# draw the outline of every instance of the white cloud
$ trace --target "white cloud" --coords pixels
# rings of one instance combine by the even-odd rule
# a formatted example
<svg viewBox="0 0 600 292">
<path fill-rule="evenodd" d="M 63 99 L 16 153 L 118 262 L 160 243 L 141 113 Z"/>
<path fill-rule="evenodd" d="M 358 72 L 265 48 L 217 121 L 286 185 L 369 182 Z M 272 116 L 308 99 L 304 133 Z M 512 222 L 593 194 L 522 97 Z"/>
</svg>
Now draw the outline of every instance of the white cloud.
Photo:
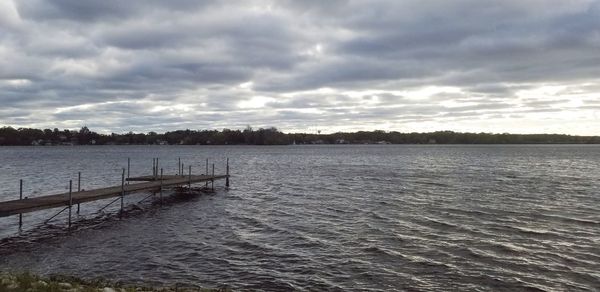
<svg viewBox="0 0 600 292">
<path fill-rule="evenodd" d="M 15 28 L 21 24 L 21 19 L 15 6 L 14 2 L 11 0 L 0 1 L 0 27 L 4 27 Z"/>
</svg>

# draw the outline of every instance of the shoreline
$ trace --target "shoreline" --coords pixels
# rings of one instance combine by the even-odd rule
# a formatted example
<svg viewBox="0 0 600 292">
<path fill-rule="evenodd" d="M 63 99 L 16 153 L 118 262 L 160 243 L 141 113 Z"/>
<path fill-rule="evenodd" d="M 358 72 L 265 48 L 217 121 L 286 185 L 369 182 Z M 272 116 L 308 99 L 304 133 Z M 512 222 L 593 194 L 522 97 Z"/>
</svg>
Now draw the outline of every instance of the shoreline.
<svg viewBox="0 0 600 292">
<path fill-rule="evenodd" d="M 149 292 L 169 292 L 173 291 L 182 292 L 190 291 L 215 292 L 233 291 L 228 288 L 206 288 L 197 286 L 178 284 L 172 286 L 158 287 L 150 285 L 141 285 L 113 282 L 101 278 L 90 280 L 82 279 L 74 276 L 60 275 L 39 276 L 28 272 L 0 272 L 0 291 L 25 291 L 38 292 L 63 291 L 78 292 L 76 291 L 87 292 L 97 291 L 106 292 L 140 292 L 144 291 Z"/>
</svg>

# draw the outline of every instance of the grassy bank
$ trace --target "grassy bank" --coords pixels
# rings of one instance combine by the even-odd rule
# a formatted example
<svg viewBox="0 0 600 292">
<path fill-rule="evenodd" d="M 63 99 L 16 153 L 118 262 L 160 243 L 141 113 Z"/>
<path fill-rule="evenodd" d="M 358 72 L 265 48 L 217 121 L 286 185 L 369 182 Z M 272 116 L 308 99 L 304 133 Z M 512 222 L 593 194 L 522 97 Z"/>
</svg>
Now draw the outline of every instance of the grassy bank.
<svg viewBox="0 0 600 292">
<path fill-rule="evenodd" d="M 64 292 L 62 291 L 77 292 L 79 291 L 84 292 L 116 292 L 161 291 L 167 292 L 172 291 L 230 291 L 227 289 L 211 289 L 196 287 L 185 286 L 163 287 L 149 287 L 133 285 L 127 285 L 112 283 L 102 280 L 85 280 L 73 277 L 56 275 L 52 276 L 44 277 L 37 276 L 29 273 L 0 273 L 0 292 L 22 291 L 33 292 Z"/>
</svg>

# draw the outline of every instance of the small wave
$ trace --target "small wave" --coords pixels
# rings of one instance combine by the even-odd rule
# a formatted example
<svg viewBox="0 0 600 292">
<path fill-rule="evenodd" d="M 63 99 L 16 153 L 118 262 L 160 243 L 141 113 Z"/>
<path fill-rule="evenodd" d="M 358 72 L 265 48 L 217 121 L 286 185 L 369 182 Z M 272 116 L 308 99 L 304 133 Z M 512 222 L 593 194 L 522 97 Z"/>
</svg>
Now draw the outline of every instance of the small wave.
<svg viewBox="0 0 600 292">
<path fill-rule="evenodd" d="M 325 209 L 336 212 L 337 213 L 344 213 L 346 214 L 353 213 L 353 211 L 344 210 L 336 208 L 330 207 L 325 207 Z"/>
<path fill-rule="evenodd" d="M 482 247 L 488 248 L 491 252 L 498 254 L 500 254 L 514 256 L 528 252 L 528 250 L 519 247 L 509 243 L 494 241 L 485 241 L 486 245 Z"/>
<path fill-rule="evenodd" d="M 380 213 L 372 211 L 370 211 L 369 214 L 371 217 L 379 220 L 383 220 L 388 221 L 392 220 L 392 219 L 381 215 Z"/>
<path fill-rule="evenodd" d="M 454 208 L 448 207 L 450 208 L 444 208 L 440 209 L 443 211 L 447 211 L 451 213 L 459 214 L 463 214 L 468 216 L 478 218 L 485 217 L 487 218 L 497 216 L 497 214 L 495 214 L 478 210 L 470 209 L 462 209 Z"/>
<path fill-rule="evenodd" d="M 555 221 L 560 222 L 568 223 L 579 226 L 600 227 L 600 221 L 596 221 L 588 219 L 577 218 L 560 216 L 558 215 L 536 214 L 536 217 L 542 218 L 546 218 L 546 219 Z"/>
<path fill-rule="evenodd" d="M 257 253 L 255 252 L 267 253 L 273 250 L 272 248 L 266 245 L 256 243 L 245 240 L 242 241 L 238 240 L 230 240 L 228 241 L 224 241 L 222 244 L 229 247 L 233 248 L 238 252 L 244 252 Z"/>
<path fill-rule="evenodd" d="M 563 235 L 550 231 L 546 230 L 534 229 L 524 227 L 510 226 L 505 226 L 505 228 L 506 228 L 517 231 L 517 233 L 523 234 L 524 235 L 533 236 L 539 238 L 564 238 Z"/>
<path fill-rule="evenodd" d="M 464 228 L 456 224 L 424 216 L 421 216 L 414 218 L 418 220 L 418 221 L 415 220 L 414 223 L 430 228 L 437 230 L 445 230 L 443 231 L 452 230 L 463 230 Z"/>
<path fill-rule="evenodd" d="M 383 255 L 392 255 L 392 254 L 384 249 L 381 248 L 376 246 L 367 246 L 369 247 L 362 248 L 362 250 L 363 252 L 372 253 Z"/>
</svg>

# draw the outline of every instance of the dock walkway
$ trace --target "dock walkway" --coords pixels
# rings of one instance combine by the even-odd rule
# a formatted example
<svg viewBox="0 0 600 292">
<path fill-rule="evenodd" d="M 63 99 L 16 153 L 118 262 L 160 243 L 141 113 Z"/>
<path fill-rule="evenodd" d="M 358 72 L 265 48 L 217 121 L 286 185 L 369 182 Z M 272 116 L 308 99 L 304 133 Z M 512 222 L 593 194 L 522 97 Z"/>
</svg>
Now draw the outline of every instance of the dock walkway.
<svg viewBox="0 0 600 292">
<path fill-rule="evenodd" d="M 41 210 L 62 207 L 68 207 L 76 204 L 121 196 L 144 191 L 160 191 L 161 187 L 165 187 L 183 185 L 191 183 L 206 182 L 222 179 L 226 179 L 230 175 L 186 175 L 184 176 L 174 175 L 163 176 L 162 182 L 159 177 L 153 176 L 134 177 L 126 179 L 129 181 L 145 181 L 141 183 L 129 184 L 90 190 L 85 190 L 81 191 L 36 197 L 32 198 L 15 200 L 0 202 L 0 217 L 4 217 Z"/>
<path fill-rule="evenodd" d="M 133 193 L 146 192 L 160 193 L 160 199 L 162 204 L 162 195 L 164 188 L 173 187 L 179 187 L 185 185 L 191 190 L 192 184 L 204 182 L 206 188 L 209 184 L 214 191 L 214 180 L 225 179 L 225 187 L 229 188 L 229 159 L 226 160 L 226 175 L 215 175 L 215 163 L 212 164 L 212 174 L 209 174 L 209 159 L 206 159 L 205 172 L 199 175 L 192 175 L 192 166 L 188 165 L 188 174 L 184 173 L 184 165 L 179 157 L 176 175 L 164 175 L 164 169 L 159 167 L 159 158 L 153 158 L 152 175 L 133 177 L 129 177 L 131 162 L 128 157 L 127 162 L 127 168 L 122 168 L 120 185 L 88 190 L 80 190 L 81 184 L 81 172 L 78 173 L 77 186 L 77 191 L 73 191 L 73 181 L 69 180 L 69 192 L 57 194 L 40 196 L 29 198 L 23 196 L 23 180 L 21 179 L 19 185 L 19 199 L 0 202 L 0 218 L 19 214 L 19 233 L 22 229 L 23 221 L 23 214 L 36 211 L 63 207 L 63 209 L 44 222 L 47 223 L 64 211 L 68 209 L 68 226 L 70 231 L 72 223 L 72 207 L 77 206 L 77 214 L 79 214 L 81 203 L 113 198 L 117 198 L 101 209 L 102 210 L 120 199 L 120 215 L 124 210 L 124 197 Z"/>
</svg>

